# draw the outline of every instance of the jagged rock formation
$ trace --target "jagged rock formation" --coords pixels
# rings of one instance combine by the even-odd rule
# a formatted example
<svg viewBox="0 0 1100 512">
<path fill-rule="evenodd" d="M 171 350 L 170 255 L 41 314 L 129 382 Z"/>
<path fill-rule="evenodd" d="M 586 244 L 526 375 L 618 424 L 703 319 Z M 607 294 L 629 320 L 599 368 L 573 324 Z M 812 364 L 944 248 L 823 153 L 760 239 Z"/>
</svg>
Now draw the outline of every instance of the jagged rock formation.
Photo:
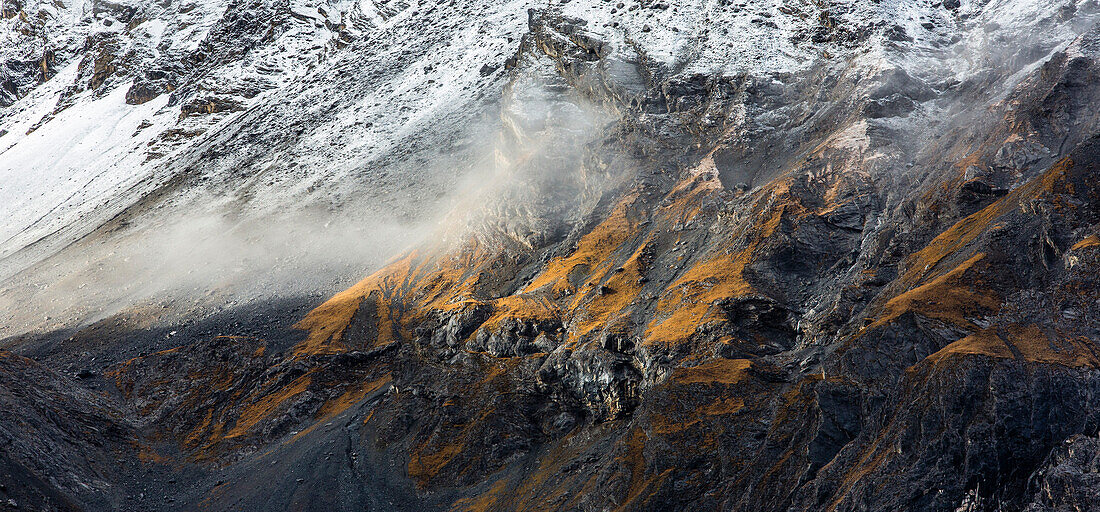
<svg viewBox="0 0 1100 512">
<path fill-rule="evenodd" d="M 530 10 L 514 56 L 477 74 L 501 77 L 503 90 L 492 180 L 460 203 L 436 235 L 319 305 L 307 299 L 229 310 L 189 324 L 156 323 L 156 314 L 133 308 L 87 327 L 10 338 L 6 347 L 36 360 L 4 355 L 1 371 L 19 376 L 34 393 L 55 393 L 45 410 L 65 411 L 90 388 L 103 391 L 93 410 L 72 421 L 111 432 L 97 436 L 36 409 L 25 427 L 3 423 L 16 449 L 0 469 L 26 483 L 13 498 L 40 508 L 255 509 L 630 510 L 1086 510 L 1100 507 L 1095 491 L 1100 385 L 1100 232 L 1100 116 L 1100 30 L 1094 1 L 1051 7 L 1024 2 L 879 4 L 777 3 L 764 16 L 743 4 L 712 7 L 688 45 L 670 35 L 692 8 L 656 2 L 594 6 L 572 1 L 563 7 Z M 29 460 L 58 440 L 97 447 L 76 463 Z M 179 106 L 179 119 L 238 109 L 238 105 L 195 97 Z M 742 38 L 714 19 L 757 30 Z M 43 478 L 59 470 L 76 475 L 71 481 Z M 98 358 L 95 368 L 60 375 Z M 102 464 L 108 450 L 124 463 Z M 759 51 L 783 55 L 762 64 Z M 94 474 L 100 486 L 77 487 Z"/>
</svg>

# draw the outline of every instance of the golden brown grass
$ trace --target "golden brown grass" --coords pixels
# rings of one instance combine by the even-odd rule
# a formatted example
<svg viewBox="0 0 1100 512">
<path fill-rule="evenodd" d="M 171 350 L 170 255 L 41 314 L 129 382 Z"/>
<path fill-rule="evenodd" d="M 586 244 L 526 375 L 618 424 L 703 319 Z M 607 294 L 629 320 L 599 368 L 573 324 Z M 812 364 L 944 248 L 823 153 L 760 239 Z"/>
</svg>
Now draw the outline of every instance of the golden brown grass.
<svg viewBox="0 0 1100 512">
<path fill-rule="evenodd" d="M 1100 367 L 1100 362 L 1090 348 L 1090 341 L 1075 338 L 1053 339 L 1047 336 L 1036 324 L 1026 325 L 1012 325 L 1002 329 L 989 328 L 975 333 L 950 344 L 927 358 L 932 363 L 942 363 L 953 356 L 970 355 L 980 355 L 1002 359 L 1012 359 L 1016 357 L 1012 349 L 1018 350 L 1024 361 L 1036 363 L 1053 364 L 1071 367 Z"/>
</svg>

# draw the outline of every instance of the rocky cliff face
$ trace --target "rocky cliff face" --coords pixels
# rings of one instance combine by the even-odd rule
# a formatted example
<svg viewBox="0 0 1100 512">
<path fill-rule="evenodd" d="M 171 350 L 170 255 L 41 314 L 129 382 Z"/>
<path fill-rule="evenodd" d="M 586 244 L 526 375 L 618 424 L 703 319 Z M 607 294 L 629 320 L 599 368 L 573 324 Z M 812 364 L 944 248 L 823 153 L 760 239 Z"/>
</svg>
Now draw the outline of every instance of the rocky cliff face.
<svg viewBox="0 0 1100 512">
<path fill-rule="evenodd" d="M 228 8 L 210 31 L 208 50 L 174 75 L 137 74 L 121 99 L 138 107 L 170 95 L 160 114 L 179 124 L 222 115 L 213 135 L 179 143 L 180 157 L 150 173 L 168 178 L 133 202 L 133 189 L 87 215 L 116 214 L 106 225 L 88 221 L 76 246 L 57 234 L 14 252 L 8 297 L 27 297 L 33 314 L 45 295 L 28 289 L 81 250 L 120 246 L 183 210 L 226 196 L 246 220 L 355 187 L 340 180 L 297 195 L 259 186 L 242 193 L 240 181 L 301 179 L 321 173 L 316 159 L 379 155 L 377 145 L 342 142 L 365 133 L 409 145 L 371 161 L 364 173 L 394 172 L 418 180 L 414 163 L 465 132 L 448 124 L 409 135 L 411 119 L 473 119 L 485 110 L 475 97 L 494 91 L 491 159 L 473 150 L 452 160 L 470 181 L 431 234 L 328 300 L 290 293 L 211 307 L 210 297 L 127 305 L 49 327 L 24 328 L 4 342 L 0 399 L 18 413 L 0 424 L 7 443 L 0 462 L 0 498 L 41 509 L 578 510 L 1086 510 L 1100 507 L 1096 471 L 1100 386 L 1100 231 L 1100 115 L 1100 6 L 1091 1 L 1053 5 L 1024 2 L 607 3 L 574 1 L 525 11 L 520 2 L 485 5 L 360 3 L 340 11 L 363 22 L 361 33 L 328 19 L 333 56 L 267 93 L 207 99 L 193 80 L 216 60 L 233 69 L 253 61 L 224 42 L 239 19 L 277 28 L 287 11 Z M 498 30 L 509 49 L 479 65 L 439 50 L 478 43 L 437 43 L 464 33 L 457 20 L 516 20 L 516 34 Z M 330 108 L 351 111 L 380 82 L 375 108 L 407 104 L 409 113 L 369 126 L 329 132 L 327 109 L 287 114 L 334 94 Z M 471 89 L 446 105 L 413 101 L 450 85 L 429 77 L 465 66 Z M 287 156 L 298 171 L 253 167 L 268 150 Z M 339 147 L 327 150 L 300 141 L 324 135 Z M 386 185 L 360 187 L 366 197 L 387 198 Z M 403 47 L 382 40 L 396 33 L 418 38 Z M 257 50 L 272 40 L 245 26 Z M 430 194 L 433 181 L 423 178 L 414 189 Z M 43 457 L 67 446 L 73 457 Z M 308 260 L 276 269 L 297 273 Z"/>
</svg>

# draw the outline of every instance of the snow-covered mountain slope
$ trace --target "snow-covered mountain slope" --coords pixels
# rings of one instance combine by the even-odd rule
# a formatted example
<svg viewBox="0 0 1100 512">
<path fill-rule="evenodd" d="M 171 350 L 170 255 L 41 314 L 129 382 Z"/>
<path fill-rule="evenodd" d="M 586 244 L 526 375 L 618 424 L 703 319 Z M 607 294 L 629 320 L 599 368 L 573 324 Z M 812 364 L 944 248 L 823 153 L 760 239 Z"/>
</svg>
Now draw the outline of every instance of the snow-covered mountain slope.
<svg viewBox="0 0 1100 512">
<path fill-rule="evenodd" d="M 363 509 L 893 509 L 1020 508 L 1070 496 L 1030 488 L 1072 477 L 1043 471 L 1076 464 L 1050 450 L 1057 442 L 1094 433 L 1095 378 L 1095 209 L 1088 177 L 1096 161 L 1099 4 L 1094 0 L 751 0 L 329 1 L 203 0 L 2 2 L 0 25 L 0 357 L 16 383 L 39 381 L 60 406 L 39 405 L 19 433 L 0 466 L 29 484 L 16 498 L 37 505 L 68 499 L 73 508 L 121 507 L 132 494 L 144 509 Z M 111 437 L 75 463 L 34 455 L 97 437 L 61 420 L 90 390 L 105 397 L 80 423 L 111 430 Z M 23 407 L 25 396 L 0 384 L 0 400 Z"/>
<path fill-rule="evenodd" d="M 124 223 L 149 221 L 151 209 L 178 225 L 192 216 L 262 218 L 277 211 L 314 232 L 344 214 L 344 223 L 382 227 L 366 237 L 391 238 L 401 228 L 415 229 L 440 217 L 472 171 L 488 165 L 505 62 L 524 30 L 529 2 L 363 2 L 45 2 L 6 2 L 0 32 L 5 105 L 0 113 L 0 202 L 6 209 L 0 225 L 0 278 L 9 279 L 8 304 L 34 302 L 26 283 L 60 282 L 57 270 L 32 270 L 42 261 L 84 239 L 120 214 L 131 211 Z M 927 85 L 960 82 L 992 70 L 1021 69 L 1074 37 L 1090 4 L 1057 6 L 1046 2 L 775 2 L 631 2 L 575 1 L 562 4 L 562 13 L 582 19 L 611 46 L 634 48 L 649 69 L 665 74 L 737 76 L 741 74 L 781 81 L 827 66 L 857 66 L 870 72 L 900 68 Z M 364 248 L 348 260 L 375 261 L 401 243 Z M 42 314 L 55 319 L 48 327 L 96 320 L 97 316 Z M 94 258 L 98 269 L 128 267 L 118 272 L 132 278 L 126 256 L 116 260 Z M 97 275 L 59 255 L 61 273 Z M 238 268 L 240 261 L 199 259 L 205 268 Z M 9 329 L 26 329 L 27 317 L 8 316 Z M 172 252 L 189 245 L 186 239 L 159 243 Z M 111 245 L 99 252 L 120 255 L 133 250 Z M 164 274 L 163 269 L 135 274 L 163 288 L 149 274 Z M 287 249 L 293 253 L 316 253 L 315 245 Z M 242 221 L 218 225 L 220 233 Z"/>
<path fill-rule="evenodd" d="M 128 209 L 141 208 L 131 223 L 164 217 L 172 224 L 230 215 L 236 219 L 198 236 L 217 240 L 224 229 L 277 213 L 304 230 L 324 230 L 345 213 L 370 234 L 358 252 L 357 270 L 385 253 L 372 246 L 402 246 L 408 241 L 390 242 L 398 226 L 410 228 L 437 217 L 468 167 L 486 156 L 504 64 L 514 34 L 521 29 L 527 13 L 515 5 L 468 5 L 439 8 L 398 3 L 380 6 L 364 2 L 345 5 L 251 4 L 199 4 L 132 6 L 113 14 L 96 14 L 92 5 L 65 30 L 87 32 L 84 52 L 74 48 L 58 74 L 4 110 L 0 192 L 7 210 L 0 235 L 0 274 L 9 278 L 93 232 Z M 326 251 L 309 243 L 278 249 L 290 257 Z M 187 247 L 189 240 L 172 240 L 172 251 Z M 226 243 L 241 243 L 244 233 L 227 237 Z M 437 30 L 422 30 L 430 19 L 438 22 Z M 18 16 L 4 27 L 17 32 Z M 112 246 L 101 253 L 133 251 Z M 109 267 L 129 265 L 122 260 L 107 262 Z M 218 261 L 231 269 L 239 261 Z M 348 233 L 333 233 L 326 238 L 343 238 Z M 58 281 L 54 276 L 27 279 Z"/>
<path fill-rule="evenodd" d="M 9 279 L 80 240 L 123 212 L 143 210 L 127 223 L 148 221 L 150 210 L 172 209 L 167 218 L 232 215 L 258 219 L 276 212 L 323 211 L 381 227 L 380 237 L 439 218 L 466 175 L 489 159 L 503 68 L 524 29 L 529 2 L 362 2 L 45 2 L 6 2 L 0 32 L 6 105 L 0 113 L 0 202 L 6 209 L 0 225 L 0 278 Z M 561 6 L 562 13 L 583 19 L 613 47 L 632 47 L 649 68 L 661 73 L 739 75 L 785 80 L 823 66 L 854 65 L 867 70 L 901 69 L 927 85 L 961 82 L 986 71 L 1023 67 L 1072 39 L 1083 18 L 1074 5 L 1002 0 L 995 2 L 775 2 L 634 2 L 572 1 Z M 375 260 L 390 250 L 370 251 L 359 260 Z M 30 281 L 58 281 L 47 272 Z M 60 322 L 95 321 L 76 315 Z M 113 246 L 106 253 L 127 252 Z"/>
</svg>

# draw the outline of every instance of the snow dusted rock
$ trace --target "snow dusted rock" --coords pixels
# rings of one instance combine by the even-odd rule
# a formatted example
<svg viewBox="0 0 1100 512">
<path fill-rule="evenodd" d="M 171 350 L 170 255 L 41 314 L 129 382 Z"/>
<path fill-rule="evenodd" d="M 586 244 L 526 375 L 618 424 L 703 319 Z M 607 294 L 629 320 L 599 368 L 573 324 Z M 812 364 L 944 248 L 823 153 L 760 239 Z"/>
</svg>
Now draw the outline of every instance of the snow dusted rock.
<svg viewBox="0 0 1100 512">
<path fill-rule="evenodd" d="M 893 510 L 1020 509 L 1080 503 L 1098 420 L 1097 167 L 1100 163 L 1096 2 L 982 1 L 550 1 L 212 1 L 28 3 L 4 3 L 0 73 L 0 341 L 5 370 L 38 397 L 33 422 L 45 441 L 9 426 L 18 459 L 0 459 L 0 470 L 49 483 L 14 497 L 31 507 L 68 499 L 74 508 L 213 509 Z M 61 420 L 88 389 L 107 394 L 79 424 L 119 425 L 105 442 L 122 463 L 103 466 L 101 449 L 82 452 L 74 464 L 51 457 L 27 464 L 44 447 L 102 441 Z M 23 404 L 17 390 L 0 387 L 10 403 Z M 51 471 L 77 475 L 53 484 Z"/>
</svg>

